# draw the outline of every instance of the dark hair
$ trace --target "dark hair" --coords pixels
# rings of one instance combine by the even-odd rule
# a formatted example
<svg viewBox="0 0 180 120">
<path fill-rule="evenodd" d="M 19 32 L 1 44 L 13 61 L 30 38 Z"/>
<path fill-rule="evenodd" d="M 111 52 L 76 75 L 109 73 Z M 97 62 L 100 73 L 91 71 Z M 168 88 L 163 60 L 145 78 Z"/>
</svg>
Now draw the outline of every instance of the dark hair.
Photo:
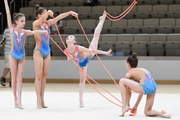
<svg viewBox="0 0 180 120">
<path fill-rule="evenodd" d="M 78 39 L 73 35 L 68 35 L 67 38 L 70 36 L 74 36 L 75 41 Z"/>
<path fill-rule="evenodd" d="M 55 14 L 53 15 L 57 14 L 57 16 L 61 13 L 57 11 L 53 13 Z M 60 22 L 60 21 L 61 20 L 57 21 L 57 24 L 61 23 Z"/>
<path fill-rule="evenodd" d="M 129 63 L 131 67 L 132 68 L 136 68 L 138 64 L 138 62 L 137 53 L 133 52 L 132 55 L 127 58 L 127 63 Z"/>
<path fill-rule="evenodd" d="M 61 13 L 59 12 L 55 12 L 53 13 L 59 15 Z"/>
<path fill-rule="evenodd" d="M 24 17 L 26 16 L 22 13 L 14 13 L 13 15 L 13 19 L 12 23 L 15 24 L 17 23 L 15 21 L 22 17 Z"/>
<path fill-rule="evenodd" d="M 40 14 L 42 14 L 44 10 L 47 10 L 45 8 L 41 7 L 37 4 L 36 4 L 34 8 L 35 9 L 35 13 L 36 17 Z"/>
</svg>

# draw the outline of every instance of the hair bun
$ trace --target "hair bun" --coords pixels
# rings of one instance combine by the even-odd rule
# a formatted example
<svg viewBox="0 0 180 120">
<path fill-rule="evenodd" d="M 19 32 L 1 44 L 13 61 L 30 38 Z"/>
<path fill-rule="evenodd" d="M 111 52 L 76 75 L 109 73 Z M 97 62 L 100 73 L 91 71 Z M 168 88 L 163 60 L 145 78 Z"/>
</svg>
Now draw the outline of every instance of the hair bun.
<svg viewBox="0 0 180 120">
<path fill-rule="evenodd" d="M 34 8 L 35 8 L 35 10 L 39 9 L 39 7 L 40 7 L 37 3 Z"/>
<path fill-rule="evenodd" d="M 16 13 L 14 13 L 13 16 L 13 18 L 18 14 Z"/>
<path fill-rule="evenodd" d="M 132 54 L 132 58 L 137 58 L 137 53 L 133 52 Z"/>
</svg>

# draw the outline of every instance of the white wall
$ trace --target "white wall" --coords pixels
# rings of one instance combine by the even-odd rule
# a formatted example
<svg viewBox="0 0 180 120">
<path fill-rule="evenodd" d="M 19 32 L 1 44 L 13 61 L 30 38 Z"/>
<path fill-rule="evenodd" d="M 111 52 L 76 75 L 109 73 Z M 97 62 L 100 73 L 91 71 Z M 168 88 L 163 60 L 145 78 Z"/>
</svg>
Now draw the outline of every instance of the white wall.
<svg viewBox="0 0 180 120">
<path fill-rule="evenodd" d="M 168 57 L 139 57 L 139 67 L 143 67 L 149 70 L 152 74 L 155 80 L 180 80 L 180 58 L 176 57 L 172 58 Z M 65 57 L 63 61 L 61 58 L 55 58 L 57 59 L 52 58 L 51 62 L 51 66 L 48 74 L 48 78 L 59 79 L 79 79 L 79 73 L 76 66 L 70 61 L 65 60 Z M 111 73 L 114 79 L 119 79 L 125 76 L 126 70 L 125 64 L 126 62 L 126 57 L 110 57 L 106 58 L 101 58 L 107 60 L 102 60 L 105 65 L 110 73 Z M 94 59 L 90 61 L 88 68 L 88 74 L 94 79 L 111 79 L 98 60 Z M 32 58 L 26 58 L 26 63 L 25 67 L 24 78 L 33 78 L 35 77 L 34 68 L 34 64 Z M 0 62 L 0 68 L 1 66 L 0 73 L 4 72 L 3 71 L 4 65 L 4 61 L 3 57 L 1 57 Z"/>
</svg>

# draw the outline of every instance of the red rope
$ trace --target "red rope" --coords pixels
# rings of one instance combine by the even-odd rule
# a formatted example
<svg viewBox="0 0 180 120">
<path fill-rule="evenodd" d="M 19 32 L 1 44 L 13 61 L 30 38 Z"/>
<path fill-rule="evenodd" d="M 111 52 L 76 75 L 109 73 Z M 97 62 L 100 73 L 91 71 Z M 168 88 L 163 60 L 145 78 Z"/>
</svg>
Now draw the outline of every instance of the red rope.
<svg viewBox="0 0 180 120">
<path fill-rule="evenodd" d="M 63 44 L 64 48 L 66 48 L 66 46 L 60 34 L 60 32 L 58 28 L 56 22 L 55 24 L 56 30 L 58 31 L 58 35 Z M 54 18 L 53 15 L 52 17 Z"/>
<path fill-rule="evenodd" d="M 111 16 L 108 12 L 107 15 L 108 15 L 107 18 L 112 21 L 116 21 L 120 20 L 126 16 L 133 8 L 136 4 L 136 2 L 131 5 L 133 6 L 129 6 L 125 11 L 127 12 L 125 12 L 119 16 L 114 16 L 116 17 Z M 120 16 L 121 16 L 121 17 L 120 18 Z"/>
<path fill-rule="evenodd" d="M 125 17 L 134 7 L 137 3 L 137 2 L 138 1 L 134 0 L 131 5 L 127 8 L 126 9 L 124 12 L 117 16 L 112 16 L 111 14 L 107 13 L 107 18 L 113 21 L 116 21 L 121 19 Z M 114 20 L 115 19 L 117 20 Z"/>
</svg>

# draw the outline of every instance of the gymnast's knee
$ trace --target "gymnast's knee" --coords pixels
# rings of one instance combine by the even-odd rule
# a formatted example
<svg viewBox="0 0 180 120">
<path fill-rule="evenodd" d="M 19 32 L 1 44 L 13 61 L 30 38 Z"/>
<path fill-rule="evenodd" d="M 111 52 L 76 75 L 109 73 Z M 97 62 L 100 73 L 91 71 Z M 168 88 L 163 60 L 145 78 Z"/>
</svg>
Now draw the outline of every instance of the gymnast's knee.
<svg viewBox="0 0 180 120">
<path fill-rule="evenodd" d="M 146 111 L 145 109 L 144 114 L 145 116 L 149 116 L 147 109 Z"/>
<path fill-rule="evenodd" d="M 44 72 L 42 76 L 42 77 L 46 77 L 48 73 L 49 72 Z"/>
<path fill-rule="evenodd" d="M 84 83 L 86 80 L 86 76 L 82 76 L 81 78 L 80 76 L 80 83 Z"/>
<path fill-rule="evenodd" d="M 41 81 L 42 79 L 42 75 L 37 75 L 35 81 Z"/>
<path fill-rule="evenodd" d="M 126 78 L 122 78 L 119 80 L 119 84 L 124 83 L 125 79 Z"/>
</svg>

